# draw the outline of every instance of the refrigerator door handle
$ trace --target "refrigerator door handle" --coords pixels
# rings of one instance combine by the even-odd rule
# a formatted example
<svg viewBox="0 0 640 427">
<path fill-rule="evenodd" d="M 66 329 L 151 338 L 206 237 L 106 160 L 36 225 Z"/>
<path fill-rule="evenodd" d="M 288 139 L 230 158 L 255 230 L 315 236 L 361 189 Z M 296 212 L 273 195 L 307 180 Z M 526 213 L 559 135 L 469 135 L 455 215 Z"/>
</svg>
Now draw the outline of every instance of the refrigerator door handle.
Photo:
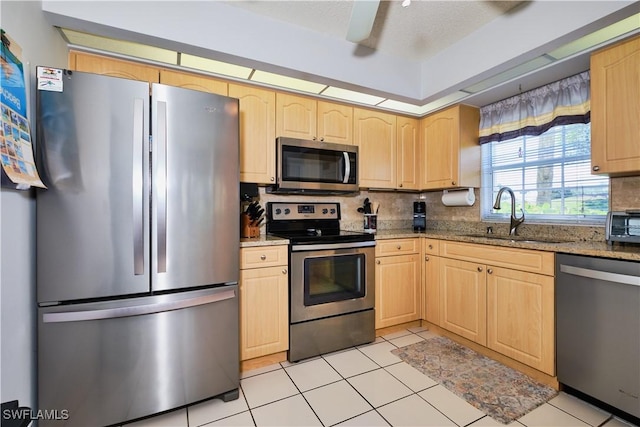
<svg viewBox="0 0 640 427">
<path fill-rule="evenodd" d="M 133 120 L 133 155 L 132 160 L 133 164 L 132 185 L 133 209 L 133 238 L 134 260 L 134 275 L 143 275 L 145 267 L 144 264 L 144 231 L 143 227 L 144 201 L 143 152 L 144 126 L 144 103 L 141 98 L 134 99 Z"/>
<path fill-rule="evenodd" d="M 152 314 L 181 309 L 228 300 L 236 297 L 236 291 L 233 289 L 216 292 L 215 294 L 173 301 L 133 306 L 94 310 L 47 313 L 43 314 L 43 323 L 54 323 L 99 320 L 110 319 Z"/>
<path fill-rule="evenodd" d="M 155 196 L 157 200 L 156 214 L 157 218 L 157 273 L 166 273 L 167 229 L 166 217 L 167 215 L 167 134 L 167 102 L 157 101 L 157 147 L 158 151 L 157 164 L 156 186 L 157 192 Z"/>
</svg>

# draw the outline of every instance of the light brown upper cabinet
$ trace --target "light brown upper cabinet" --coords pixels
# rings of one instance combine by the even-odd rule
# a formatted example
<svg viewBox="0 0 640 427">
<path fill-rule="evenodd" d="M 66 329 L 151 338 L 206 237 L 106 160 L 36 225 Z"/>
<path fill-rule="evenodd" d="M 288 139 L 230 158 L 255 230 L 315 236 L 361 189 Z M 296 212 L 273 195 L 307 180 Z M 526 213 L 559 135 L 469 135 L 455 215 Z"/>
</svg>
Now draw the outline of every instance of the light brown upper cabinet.
<svg viewBox="0 0 640 427">
<path fill-rule="evenodd" d="M 275 92 L 244 85 L 229 84 L 229 96 L 239 99 L 240 119 L 240 181 L 264 184 L 275 184 L 275 137 L 276 96 Z"/>
<path fill-rule="evenodd" d="M 359 148 L 359 186 L 366 188 L 395 189 L 397 180 L 396 171 L 397 145 L 396 140 L 397 136 L 396 127 L 396 116 L 391 114 L 368 110 L 354 108 L 354 142 Z"/>
<path fill-rule="evenodd" d="M 419 162 L 420 158 L 419 153 L 419 119 L 397 116 L 397 123 L 397 188 L 403 190 L 417 190 L 420 188 L 419 175 Z"/>
<path fill-rule="evenodd" d="M 352 144 L 353 138 L 353 107 L 321 101 L 317 101 L 313 99 L 284 93 L 277 93 L 276 98 L 277 102 L 276 129 L 277 136 L 291 137 L 295 138 L 345 144 Z"/>
<path fill-rule="evenodd" d="M 227 96 L 228 94 L 228 86 L 226 82 L 205 76 L 182 72 L 162 69 L 160 72 L 160 83 L 172 86 L 201 91 Z"/>
<path fill-rule="evenodd" d="M 79 52 L 71 51 L 69 54 L 69 68 L 75 71 L 86 72 L 141 81 L 146 81 L 150 83 L 159 83 L 160 72 L 159 68 L 133 62 L 102 56 Z"/>
<path fill-rule="evenodd" d="M 421 119 L 422 157 L 421 167 L 422 171 L 421 189 L 432 190 L 462 187 L 480 187 L 480 148 L 478 144 L 479 126 L 479 110 L 474 107 L 463 105 L 456 105 Z"/>
<path fill-rule="evenodd" d="M 591 161 L 593 173 L 615 176 L 640 175 L 640 35 L 594 53 L 591 57 Z"/>
</svg>

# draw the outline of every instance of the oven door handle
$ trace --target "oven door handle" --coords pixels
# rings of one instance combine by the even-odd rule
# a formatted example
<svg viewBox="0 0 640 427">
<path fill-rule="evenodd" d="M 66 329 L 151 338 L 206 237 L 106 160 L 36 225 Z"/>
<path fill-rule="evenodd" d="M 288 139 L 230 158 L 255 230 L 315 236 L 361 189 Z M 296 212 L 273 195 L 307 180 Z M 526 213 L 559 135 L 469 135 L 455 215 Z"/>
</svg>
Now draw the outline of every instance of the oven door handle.
<svg viewBox="0 0 640 427">
<path fill-rule="evenodd" d="M 294 252 L 300 251 L 321 250 L 348 249 L 368 247 L 372 247 L 376 245 L 376 241 L 366 241 L 362 242 L 337 243 L 319 244 L 309 244 L 291 245 L 291 251 Z"/>
</svg>

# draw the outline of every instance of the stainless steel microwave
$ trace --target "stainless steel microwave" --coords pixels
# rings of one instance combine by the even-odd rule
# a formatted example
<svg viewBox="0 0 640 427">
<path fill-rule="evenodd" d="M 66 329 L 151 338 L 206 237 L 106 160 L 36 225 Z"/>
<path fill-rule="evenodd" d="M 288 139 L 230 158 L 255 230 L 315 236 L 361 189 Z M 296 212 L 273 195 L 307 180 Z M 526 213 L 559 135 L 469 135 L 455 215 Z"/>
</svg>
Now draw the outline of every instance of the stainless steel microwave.
<svg viewBox="0 0 640 427">
<path fill-rule="evenodd" d="M 273 193 L 290 193 L 333 194 L 357 192 L 359 188 L 358 183 L 358 147 L 349 145 L 291 138 L 279 137 L 276 141 L 276 185 L 267 190 Z"/>
<path fill-rule="evenodd" d="M 640 244 L 640 210 L 626 210 L 628 211 L 610 212 L 608 214 L 606 223 L 605 238 L 607 243 L 611 244 L 614 242 Z"/>
</svg>

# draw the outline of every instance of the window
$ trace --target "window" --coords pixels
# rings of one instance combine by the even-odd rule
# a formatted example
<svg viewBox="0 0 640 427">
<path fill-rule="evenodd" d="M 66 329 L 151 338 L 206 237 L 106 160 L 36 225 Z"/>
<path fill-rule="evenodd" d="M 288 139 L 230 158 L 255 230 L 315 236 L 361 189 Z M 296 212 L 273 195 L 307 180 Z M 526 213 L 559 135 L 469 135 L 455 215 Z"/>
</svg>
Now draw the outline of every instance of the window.
<svg viewBox="0 0 640 427">
<path fill-rule="evenodd" d="M 502 195 L 501 210 L 494 210 L 493 206 L 499 189 L 504 186 L 509 187 L 514 191 L 516 199 L 516 216 L 523 209 L 528 221 L 545 222 L 597 223 L 605 220 L 609 204 L 608 200 L 609 183 L 608 178 L 591 174 L 590 161 L 590 123 L 577 123 L 552 127 L 538 136 L 525 135 L 498 142 L 490 142 L 482 145 L 482 218 L 490 220 L 509 218 L 511 210 L 511 201 L 506 192 Z"/>
</svg>

